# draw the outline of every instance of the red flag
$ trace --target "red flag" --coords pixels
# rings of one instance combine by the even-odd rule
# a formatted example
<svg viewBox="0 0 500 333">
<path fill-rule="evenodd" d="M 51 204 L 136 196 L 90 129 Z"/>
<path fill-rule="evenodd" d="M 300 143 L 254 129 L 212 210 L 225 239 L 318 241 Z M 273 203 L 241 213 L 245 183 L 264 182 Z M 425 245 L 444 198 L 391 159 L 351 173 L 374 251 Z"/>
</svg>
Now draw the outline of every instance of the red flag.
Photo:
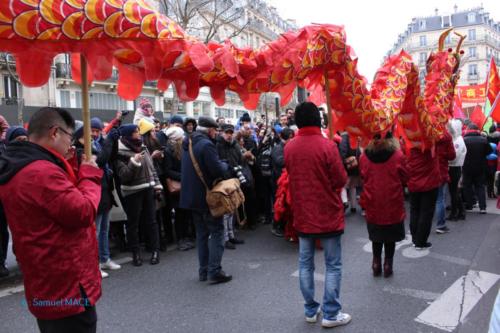
<svg viewBox="0 0 500 333">
<path fill-rule="evenodd" d="M 470 120 L 474 123 L 475 123 L 481 130 L 486 120 L 486 116 L 484 114 L 481 106 L 480 105 L 476 105 L 473 112 L 470 117 Z"/>
<path fill-rule="evenodd" d="M 499 122 L 500 122 L 500 94 L 498 94 L 496 99 L 492 106 L 490 116 L 494 121 Z"/>
<path fill-rule="evenodd" d="M 493 105 L 497 96 L 500 91 L 500 79 L 495 62 L 493 57 L 491 57 L 489 74 L 488 77 L 486 84 L 487 88 L 487 97 L 490 102 L 490 105 Z"/>
<path fill-rule="evenodd" d="M 463 112 L 462 108 L 462 104 L 461 99 L 459 94 L 455 94 L 454 98 L 453 113 L 453 118 L 456 119 L 464 119 L 466 118 Z"/>
</svg>

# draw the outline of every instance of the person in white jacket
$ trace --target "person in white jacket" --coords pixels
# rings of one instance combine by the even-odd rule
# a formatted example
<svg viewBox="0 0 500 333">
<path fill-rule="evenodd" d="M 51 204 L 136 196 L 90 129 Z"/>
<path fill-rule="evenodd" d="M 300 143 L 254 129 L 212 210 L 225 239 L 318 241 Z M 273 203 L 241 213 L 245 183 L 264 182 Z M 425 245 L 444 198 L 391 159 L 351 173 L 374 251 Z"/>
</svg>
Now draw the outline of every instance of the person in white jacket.
<svg viewBox="0 0 500 333">
<path fill-rule="evenodd" d="M 451 119 L 448 124 L 448 130 L 452 137 L 456 154 L 456 158 L 449 162 L 449 170 L 450 180 L 449 187 L 451 202 L 451 211 L 447 219 L 452 221 L 463 220 L 465 219 L 465 209 L 458 185 L 462 174 L 462 169 L 467 151 L 464 140 L 462 136 L 462 122 L 458 119 Z"/>
<path fill-rule="evenodd" d="M 140 107 L 136 110 L 133 121 L 133 124 L 138 125 L 138 124 L 141 119 L 145 119 L 149 121 L 150 123 L 154 124 L 154 111 L 150 101 L 146 98 L 142 98 L 139 103 Z"/>
</svg>

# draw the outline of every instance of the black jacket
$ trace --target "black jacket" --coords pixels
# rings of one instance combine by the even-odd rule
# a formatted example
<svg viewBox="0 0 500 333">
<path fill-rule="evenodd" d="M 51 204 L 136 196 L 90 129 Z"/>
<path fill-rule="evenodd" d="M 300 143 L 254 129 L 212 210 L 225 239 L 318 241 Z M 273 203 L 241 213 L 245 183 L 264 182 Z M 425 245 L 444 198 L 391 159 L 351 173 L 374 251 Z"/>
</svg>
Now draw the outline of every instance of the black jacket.
<svg viewBox="0 0 500 333">
<path fill-rule="evenodd" d="M 284 142 L 280 142 L 280 143 L 274 146 L 272 150 L 271 155 L 273 171 L 273 176 L 276 181 L 281 177 L 282 171 L 285 166 L 284 153 L 284 146 L 285 146 Z"/>
<path fill-rule="evenodd" d="M 98 209 L 98 215 L 111 209 L 113 205 L 117 206 L 113 193 L 114 188 L 113 173 L 111 166 L 111 161 L 115 144 L 115 141 L 108 137 L 105 139 L 101 137 L 99 143 L 101 147 L 101 151 L 97 152 L 93 146 L 91 154 L 96 155 L 96 162 L 100 169 L 104 171 L 101 183 L 101 198 Z M 84 147 L 78 140 L 75 143 L 76 152 L 78 157 L 78 163 L 81 163 L 81 157 L 84 151 Z"/>
<path fill-rule="evenodd" d="M 170 145 L 169 145 L 165 148 L 164 153 L 164 174 L 166 178 L 169 178 L 176 181 L 181 181 L 181 160 L 178 160 L 175 156 L 174 150 L 172 146 Z"/>
<path fill-rule="evenodd" d="M 229 166 L 233 168 L 237 166 L 243 165 L 243 159 L 241 151 L 241 148 L 235 139 L 231 142 L 227 142 L 223 137 L 218 137 L 216 146 L 218 154 L 220 159 L 228 163 Z"/>
<path fill-rule="evenodd" d="M 341 136 L 342 140 L 339 146 L 340 153 L 345 164 L 345 159 L 352 156 L 359 160 L 361 153 L 360 149 L 359 148 L 353 149 L 351 148 L 349 135 L 346 133 L 342 133 Z M 351 169 L 347 169 L 347 172 L 348 176 L 357 176 L 360 174 L 359 170 L 359 166 Z"/>
<path fill-rule="evenodd" d="M 464 135 L 464 140 L 467 150 L 467 151 L 463 167 L 463 172 L 467 174 L 476 175 L 482 175 L 486 174 L 487 168 L 487 162 L 486 158 L 492 151 L 491 147 L 487 140 L 487 138 L 483 136 L 478 132 L 471 132 Z"/>
</svg>

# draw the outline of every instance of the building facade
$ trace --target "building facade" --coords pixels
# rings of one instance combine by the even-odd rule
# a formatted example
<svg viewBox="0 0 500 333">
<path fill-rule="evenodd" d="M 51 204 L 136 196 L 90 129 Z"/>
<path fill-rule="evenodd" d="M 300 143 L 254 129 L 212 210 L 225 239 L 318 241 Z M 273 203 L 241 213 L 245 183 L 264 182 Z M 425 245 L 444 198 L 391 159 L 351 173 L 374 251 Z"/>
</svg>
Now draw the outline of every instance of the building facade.
<svg viewBox="0 0 500 333">
<path fill-rule="evenodd" d="M 500 22 L 496 21 L 481 7 L 461 11 L 455 5 L 453 13 L 440 15 L 436 9 L 434 16 L 413 18 L 404 33 L 400 34 L 388 55 L 397 53 L 403 49 L 411 55 L 419 70 L 421 82 L 424 83 L 426 60 L 430 53 L 437 50 L 439 37 L 446 29 L 453 28 L 456 32 L 467 36 L 462 46 L 464 53 L 462 60 L 460 79 L 458 85 L 466 113 L 471 111 L 477 104 L 484 105 L 486 88 L 485 84 L 489 71 L 490 59 L 493 57 L 498 67 L 500 63 Z M 452 33 L 445 39 L 445 48 L 455 48 L 459 38 Z"/>
</svg>

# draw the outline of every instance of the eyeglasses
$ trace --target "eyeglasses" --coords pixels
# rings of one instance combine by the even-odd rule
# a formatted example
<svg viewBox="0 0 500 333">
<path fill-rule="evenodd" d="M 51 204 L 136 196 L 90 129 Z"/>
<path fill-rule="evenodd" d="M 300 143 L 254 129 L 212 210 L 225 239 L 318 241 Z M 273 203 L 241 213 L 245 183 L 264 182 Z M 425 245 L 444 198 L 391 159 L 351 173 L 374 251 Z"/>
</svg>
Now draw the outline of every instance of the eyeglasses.
<svg viewBox="0 0 500 333">
<path fill-rule="evenodd" d="M 71 133 L 65 130 L 61 127 L 57 126 L 52 126 L 51 128 L 55 128 L 54 127 L 57 129 L 55 130 L 62 130 L 60 131 L 67 135 L 72 139 L 73 137 L 73 133 Z"/>
</svg>

